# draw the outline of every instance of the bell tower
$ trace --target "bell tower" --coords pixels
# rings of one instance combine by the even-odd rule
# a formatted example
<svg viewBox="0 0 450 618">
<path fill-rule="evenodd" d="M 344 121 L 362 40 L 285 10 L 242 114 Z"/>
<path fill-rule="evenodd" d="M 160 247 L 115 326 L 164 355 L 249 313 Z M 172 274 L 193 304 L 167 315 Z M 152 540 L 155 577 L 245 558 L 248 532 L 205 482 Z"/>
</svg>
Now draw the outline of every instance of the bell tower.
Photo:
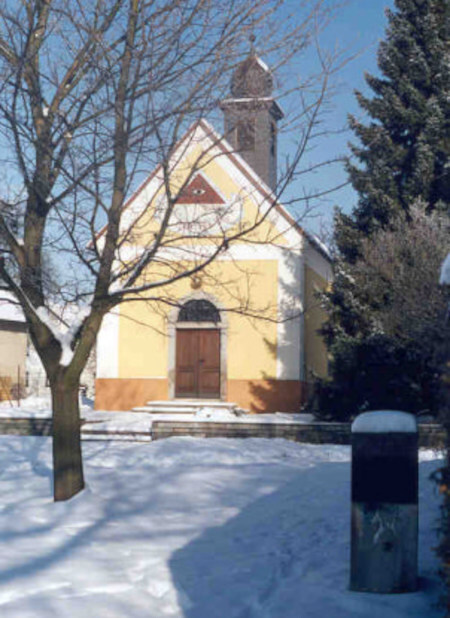
<svg viewBox="0 0 450 618">
<path fill-rule="evenodd" d="M 272 73 L 265 63 L 260 59 L 252 47 L 248 57 L 236 67 L 231 80 L 231 97 L 222 101 L 220 105 L 224 115 L 224 135 L 235 151 L 239 153 L 269 187 L 275 191 L 277 180 L 277 123 L 284 115 L 280 107 L 272 95 L 274 83 Z"/>
</svg>

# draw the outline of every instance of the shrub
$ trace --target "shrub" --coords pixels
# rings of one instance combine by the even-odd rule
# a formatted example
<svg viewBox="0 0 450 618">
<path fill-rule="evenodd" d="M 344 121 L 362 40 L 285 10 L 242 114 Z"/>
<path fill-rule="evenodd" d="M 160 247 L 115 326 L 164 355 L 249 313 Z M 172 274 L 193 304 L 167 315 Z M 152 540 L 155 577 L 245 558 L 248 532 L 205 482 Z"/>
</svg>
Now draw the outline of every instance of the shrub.
<svg viewBox="0 0 450 618">
<path fill-rule="evenodd" d="M 437 414 L 439 405 L 439 370 L 431 353 L 427 354 L 423 346 L 414 342 L 404 343 L 384 334 L 376 334 L 361 340 L 353 338 L 339 339 L 331 350 L 330 377 L 316 382 L 313 394 L 308 407 L 315 415 L 325 420 L 350 420 L 360 412 L 377 409 L 391 409 L 402 410 L 417 414 L 422 412 Z"/>
</svg>

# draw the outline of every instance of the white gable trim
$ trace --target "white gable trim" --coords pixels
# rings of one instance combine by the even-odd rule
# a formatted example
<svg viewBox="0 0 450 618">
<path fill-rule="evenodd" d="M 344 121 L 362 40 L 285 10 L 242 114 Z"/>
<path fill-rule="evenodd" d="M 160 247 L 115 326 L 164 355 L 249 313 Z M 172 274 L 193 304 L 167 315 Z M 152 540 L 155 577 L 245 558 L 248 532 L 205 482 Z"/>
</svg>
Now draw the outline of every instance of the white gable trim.
<svg viewBox="0 0 450 618">
<path fill-rule="evenodd" d="M 206 120 L 202 120 L 190 128 L 180 142 L 172 156 L 169 164 L 174 171 L 198 144 L 204 144 L 204 161 L 199 161 L 199 168 L 194 172 L 193 177 L 212 161 L 221 166 L 226 174 L 241 188 L 244 193 L 253 199 L 263 214 L 267 208 L 271 210 L 267 218 L 292 247 L 296 247 L 299 243 L 303 243 L 304 234 L 299 228 L 295 227 L 295 223 L 281 204 L 279 204 L 270 189 L 257 175 L 241 156 L 235 152 L 226 140 L 215 132 L 212 126 Z M 159 165 L 152 174 L 141 185 L 129 200 L 125 206 L 121 221 L 121 234 L 126 233 L 128 229 L 134 225 L 163 186 L 163 176 Z M 222 194 L 205 173 L 204 177 L 222 197 Z"/>
<path fill-rule="evenodd" d="M 214 159 L 222 164 L 225 170 L 238 186 L 242 187 L 246 194 L 252 197 L 264 215 L 265 210 L 270 209 L 268 219 L 275 227 L 280 234 L 284 237 L 291 247 L 297 247 L 299 242 L 303 244 L 304 232 L 297 227 L 288 212 L 277 200 L 271 189 L 257 174 L 238 152 L 236 152 L 225 138 L 220 136 L 208 122 L 202 119 L 200 125 L 204 131 L 205 138 L 213 145 Z M 209 136 L 212 135 L 214 139 Z"/>
</svg>

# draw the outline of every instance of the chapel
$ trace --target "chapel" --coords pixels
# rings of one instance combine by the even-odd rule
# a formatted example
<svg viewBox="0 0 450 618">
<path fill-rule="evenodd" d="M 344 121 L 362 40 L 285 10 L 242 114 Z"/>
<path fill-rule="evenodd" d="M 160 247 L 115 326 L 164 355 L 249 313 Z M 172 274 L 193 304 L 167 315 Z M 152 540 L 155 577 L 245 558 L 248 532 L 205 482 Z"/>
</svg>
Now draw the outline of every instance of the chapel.
<svg viewBox="0 0 450 618">
<path fill-rule="evenodd" d="M 228 402 L 251 412 L 298 412 L 307 395 L 313 376 L 325 376 L 327 371 L 327 352 L 318 331 L 324 317 L 317 295 L 331 280 L 331 259 L 321 243 L 301 227 L 277 199 L 277 179 L 278 133 L 283 111 L 274 97 L 274 75 L 253 49 L 246 59 L 237 66 L 232 75 L 229 96 L 219 103 L 224 119 L 223 134 L 218 133 L 204 118 L 189 128 L 176 147 L 171 182 L 177 197 L 170 224 L 174 240 L 144 276 L 153 281 L 170 273 L 186 271 L 213 251 L 218 238 L 234 239 L 208 266 L 189 277 L 176 278 L 158 298 L 138 299 L 122 304 L 105 317 L 98 337 L 97 352 L 96 409 L 126 410 L 159 402 Z M 123 218 L 124 230 L 132 228 L 127 256 L 134 256 L 143 251 L 159 228 L 167 200 L 164 194 L 161 168 L 156 168 L 128 201 Z M 240 237 L 239 230 L 249 230 Z"/>
</svg>

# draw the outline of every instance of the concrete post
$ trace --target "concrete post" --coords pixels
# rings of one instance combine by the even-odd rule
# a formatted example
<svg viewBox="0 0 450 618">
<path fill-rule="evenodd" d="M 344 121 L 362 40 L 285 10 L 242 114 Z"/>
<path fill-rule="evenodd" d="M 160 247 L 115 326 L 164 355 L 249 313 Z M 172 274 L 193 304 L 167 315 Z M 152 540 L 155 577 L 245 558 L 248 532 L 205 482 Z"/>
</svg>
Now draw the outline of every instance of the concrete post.
<svg viewBox="0 0 450 618">
<path fill-rule="evenodd" d="M 366 412 L 357 417 L 352 426 L 352 499 L 351 522 L 351 567 L 350 590 L 383 593 L 411 592 L 417 590 L 418 491 L 418 439 L 416 419 L 412 414 L 395 411 Z"/>
</svg>

